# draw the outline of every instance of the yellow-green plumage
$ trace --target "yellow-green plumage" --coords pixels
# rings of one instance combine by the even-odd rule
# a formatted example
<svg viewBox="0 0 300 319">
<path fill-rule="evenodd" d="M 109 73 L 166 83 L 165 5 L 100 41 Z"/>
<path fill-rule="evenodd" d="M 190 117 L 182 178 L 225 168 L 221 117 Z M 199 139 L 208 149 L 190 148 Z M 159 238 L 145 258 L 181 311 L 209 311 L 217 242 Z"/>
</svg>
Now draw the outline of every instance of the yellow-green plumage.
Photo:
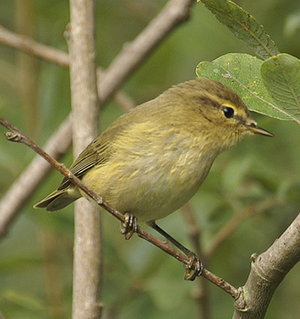
<svg viewBox="0 0 300 319">
<path fill-rule="evenodd" d="M 173 87 L 156 98 L 137 107 L 120 117 L 112 124 L 84 150 L 70 168 L 75 175 L 113 206 L 123 213 L 128 212 L 137 217 L 140 221 L 149 222 L 162 218 L 179 208 L 193 196 L 205 179 L 214 160 L 220 152 L 234 145 L 246 135 L 255 133 L 270 136 L 273 135 L 258 127 L 251 117 L 247 108 L 238 95 L 221 83 L 204 78 L 199 78 Z M 50 211 L 61 209 L 78 198 L 85 195 L 65 178 L 58 189 L 34 207 L 45 207 Z"/>
</svg>

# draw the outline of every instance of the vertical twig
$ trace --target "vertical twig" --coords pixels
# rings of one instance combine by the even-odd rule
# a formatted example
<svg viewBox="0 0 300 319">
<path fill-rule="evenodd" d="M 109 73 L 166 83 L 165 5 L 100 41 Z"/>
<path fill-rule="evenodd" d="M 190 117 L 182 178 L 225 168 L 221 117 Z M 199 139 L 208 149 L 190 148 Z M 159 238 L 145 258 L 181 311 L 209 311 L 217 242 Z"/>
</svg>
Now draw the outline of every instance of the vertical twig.
<svg viewBox="0 0 300 319">
<path fill-rule="evenodd" d="M 183 216 L 187 227 L 187 233 L 194 247 L 194 251 L 201 260 L 206 268 L 208 267 L 208 260 L 205 253 L 202 248 L 201 241 L 201 229 L 199 226 L 195 217 L 195 213 L 189 203 L 188 203 L 182 207 Z M 198 283 L 197 291 L 193 295 L 198 308 L 199 318 L 206 319 L 212 318 L 209 309 L 209 299 L 208 282 L 203 280 L 198 280 L 197 285 Z"/>
<path fill-rule="evenodd" d="M 70 0 L 71 23 L 67 34 L 69 42 L 70 59 L 71 93 L 73 120 L 73 135 L 74 157 L 94 138 L 98 135 L 98 123 L 99 113 L 96 74 L 95 25 L 95 0 Z M 73 319 L 95 318 L 100 318 L 101 314 L 100 287 L 102 262 L 101 235 L 101 218 L 98 209 L 90 203 L 85 200 L 79 200 L 75 206 L 75 229 L 74 256 Z"/>
</svg>

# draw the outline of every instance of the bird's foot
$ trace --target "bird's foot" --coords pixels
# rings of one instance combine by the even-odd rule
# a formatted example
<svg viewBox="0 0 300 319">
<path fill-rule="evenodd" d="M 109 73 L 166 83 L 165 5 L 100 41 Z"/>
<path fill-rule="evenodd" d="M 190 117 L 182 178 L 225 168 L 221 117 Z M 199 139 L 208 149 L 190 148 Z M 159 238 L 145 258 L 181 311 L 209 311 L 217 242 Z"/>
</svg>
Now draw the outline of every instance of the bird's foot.
<svg viewBox="0 0 300 319">
<path fill-rule="evenodd" d="M 126 240 L 129 240 L 137 230 L 138 225 L 137 224 L 137 218 L 133 215 L 129 213 L 125 213 L 124 216 L 124 221 L 120 229 L 121 233 L 124 234 Z"/>
<path fill-rule="evenodd" d="M 197 276 L 201 276 L 201 275 L 203 271 L 203 265 L 199 258 L 192 252 L 191 251 L 188 255 L 189 261 L 187 264 L 184 264 L 185 270 L 184 280 L 194 281 Z"/>
</svg>

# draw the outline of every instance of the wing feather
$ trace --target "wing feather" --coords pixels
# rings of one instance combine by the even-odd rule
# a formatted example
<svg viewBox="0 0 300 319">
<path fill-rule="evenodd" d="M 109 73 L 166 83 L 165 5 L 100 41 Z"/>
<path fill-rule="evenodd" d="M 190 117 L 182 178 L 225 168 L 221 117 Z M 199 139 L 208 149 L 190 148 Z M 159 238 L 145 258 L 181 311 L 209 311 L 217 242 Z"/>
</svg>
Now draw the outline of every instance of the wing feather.
<svg viewBox="0 0 300 319">
<path fill-rule="evenodd" d="M 102 144 L 100 143 L 99 139 L 95 139 L 78 157 L 75 161 L 70 168 L 71 171 L 76 177 L 81 178 L 87 171 L 95 166 L 101 165 L 107 162 L 109 157 L 109 141 Z M 64 189 L 69 186 L 71 182 L 65 177 L 62 182 L 58 188 L 60 190 Z"/>
</svg>

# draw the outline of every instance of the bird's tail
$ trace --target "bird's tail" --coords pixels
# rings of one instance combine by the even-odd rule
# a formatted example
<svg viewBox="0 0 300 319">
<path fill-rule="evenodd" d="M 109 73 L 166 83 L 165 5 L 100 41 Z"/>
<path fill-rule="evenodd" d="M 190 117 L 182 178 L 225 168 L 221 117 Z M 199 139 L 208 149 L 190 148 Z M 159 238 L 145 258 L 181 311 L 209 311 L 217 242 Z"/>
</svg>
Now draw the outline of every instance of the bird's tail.
<svg viewBox="0 0 300 319">
<path fill-rule="evenodd" d="M 34 205 L 34 208 L 46 208 L 47 211 L 55 211 L 60 210 L 62 209 L 76 200 L 80 197 L 80 195 L 76 196 L 71 196 L 68 188 L 64 188 L 66 189 L 58 190 L 54 191 L 41 201 Z"/>
</svg>

